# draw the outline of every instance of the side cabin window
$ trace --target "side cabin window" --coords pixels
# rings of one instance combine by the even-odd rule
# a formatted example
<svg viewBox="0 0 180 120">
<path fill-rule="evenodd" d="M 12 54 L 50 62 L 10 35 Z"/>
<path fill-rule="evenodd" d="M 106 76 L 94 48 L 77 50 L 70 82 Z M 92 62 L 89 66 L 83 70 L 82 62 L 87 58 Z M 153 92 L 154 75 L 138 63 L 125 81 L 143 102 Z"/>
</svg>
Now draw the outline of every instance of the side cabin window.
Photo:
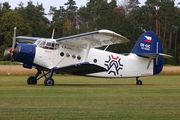
<svg viewBox="0 0 180 120">
<path fill-rule="evenodd" d="M 34 44 L 35 44 L 39 47 L 46 49 L 50 49 L 54 50 L 59 48 L 59 44 L 58 43 L 57 44 L 55 40 L 47 39 L 39 39 L 41 40 L 37 40 Z"/>
</svg>

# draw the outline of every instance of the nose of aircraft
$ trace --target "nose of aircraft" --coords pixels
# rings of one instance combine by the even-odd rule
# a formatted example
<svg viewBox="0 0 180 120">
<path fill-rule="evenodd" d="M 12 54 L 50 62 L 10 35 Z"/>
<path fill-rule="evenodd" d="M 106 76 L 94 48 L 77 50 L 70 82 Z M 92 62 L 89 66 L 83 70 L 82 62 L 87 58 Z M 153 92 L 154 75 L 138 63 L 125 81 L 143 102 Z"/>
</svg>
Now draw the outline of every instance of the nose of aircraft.
<svg viewBox="0 0 180 120">
<path fill-rule="evenodd" d="M 13 53 L 12 58 L 12 60 L 24 63 L 30 65 L 32 65 L 34 60 L 36 47 L 34 44 L 22 43 L 17 43 L 15 47 L 14 46 L 14 51 L 12 51 L 12 48 L 10 49 L 9 50 L 10 53 Z"/>
</svg>

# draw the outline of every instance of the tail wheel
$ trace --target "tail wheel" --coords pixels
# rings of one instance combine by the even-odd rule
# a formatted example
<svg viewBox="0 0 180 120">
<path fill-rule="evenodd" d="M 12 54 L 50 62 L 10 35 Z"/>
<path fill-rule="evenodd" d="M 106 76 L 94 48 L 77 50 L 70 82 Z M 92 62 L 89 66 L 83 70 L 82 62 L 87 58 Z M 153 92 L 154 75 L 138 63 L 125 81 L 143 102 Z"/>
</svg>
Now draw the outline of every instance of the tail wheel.
<svg viewBox="0 0 180 120">
<path fill-rule="evenodd" d="M 27 80 L 27 84 L 32 85 L 30 84 L 35 84 L 33 85 L 37 84 L 37 81 L 34 76 L 30 76 Z"/>
<path fill-rule="evenodd" d="M 53 86 L 54 84 L 54 80 L 51 78 L 46 78 L 44 81 L 44 85 L 47 86 Z"/>
</svg>

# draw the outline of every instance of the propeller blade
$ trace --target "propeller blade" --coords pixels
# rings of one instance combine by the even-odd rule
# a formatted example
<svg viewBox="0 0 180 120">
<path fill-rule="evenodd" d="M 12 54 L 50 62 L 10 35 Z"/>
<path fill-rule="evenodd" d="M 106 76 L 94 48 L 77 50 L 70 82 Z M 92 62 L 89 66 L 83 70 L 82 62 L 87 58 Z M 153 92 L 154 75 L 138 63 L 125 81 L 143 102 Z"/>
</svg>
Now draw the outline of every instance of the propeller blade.
<svg viewBox="0 0 180 120">
<path fill-rule="evenodd" d="M 14 49 L 16 42 L 16 27 L 14 27 L 13 38 L 12 43 L 12 47 L 10 49 L 6 49 L 4 52 L 4 56 L 10 54 L 11 54 L 11 59 L 8 72 L 7 74 L 10 75 L 12 62 L 12 54 L 13 56 Z"/>
<path fill-rule="evenodd" d="M 9 51 L 7 48 L 4 52 L 4 56 L 5 56 L 11 53 Z"/>
<path fill-rule="evenodd" d="M 16 27 L 14 27 L 13 39 L 12 44 L 12 51 L 14 51 L 14 49 L 16 42 Z"/>
</svg>

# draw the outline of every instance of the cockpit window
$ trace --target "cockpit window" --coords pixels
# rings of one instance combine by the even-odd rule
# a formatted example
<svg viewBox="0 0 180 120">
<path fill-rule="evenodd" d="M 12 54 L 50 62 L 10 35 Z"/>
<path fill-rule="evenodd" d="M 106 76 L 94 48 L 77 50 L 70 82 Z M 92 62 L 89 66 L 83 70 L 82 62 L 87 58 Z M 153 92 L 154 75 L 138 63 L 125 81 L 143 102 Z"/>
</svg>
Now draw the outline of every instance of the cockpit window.
<svg viewBox="0 0 180 120">
<path fill-rule="evenodd" d="M 38 46 L 43 47 L 45 47 L 46 41 L 40 41 L 38 45 Z"/>
<path fill-rule="evenodd" d="M 34 44 L 35 44 L 39 47 L 47 49 L 53 49 L 54 50 L 59 48 L 59 44 L 57 43 L 56 42 L 56 41 L 49 39 L 39 39 L 41 40 L 37 40 Z"/>
</svg>

